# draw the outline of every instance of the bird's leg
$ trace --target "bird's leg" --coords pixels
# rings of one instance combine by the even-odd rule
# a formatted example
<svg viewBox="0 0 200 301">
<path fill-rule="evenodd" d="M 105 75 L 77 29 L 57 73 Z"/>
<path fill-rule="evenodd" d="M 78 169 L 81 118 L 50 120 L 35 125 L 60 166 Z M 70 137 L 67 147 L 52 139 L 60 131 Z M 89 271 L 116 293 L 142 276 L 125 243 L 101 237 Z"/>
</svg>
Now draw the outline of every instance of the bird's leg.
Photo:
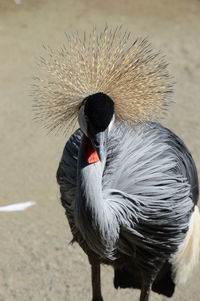
<svg viewBox="0 0 200 301">
<path fill-rule="evenodd" d="M 151 272 L 147 273 L 142 273 L 142 285 L 141 290 L 140 301 L 149 301 L 149 298 L 151 290 L 152 285 L 155 279 L 157 274 L 157 270 L 152 270 Z"/>
<path fill-rule="evenodd" d="M 91 266 L 91 270 L 92 286 L 92 301 L 103 301 L 103 299 L 101 293 L 101 286 L 100 269 L 100 264 L 95 263 L 94 265 L 92 262 Z"/>
<path fill-rule="evenodd" d="M 149 299 L 150 292 L 151 288 L 151 282 L 144 280 L 143 279 L 142 285 L 140 299 L 140 301 L 148 301 Z"/>
</svg>

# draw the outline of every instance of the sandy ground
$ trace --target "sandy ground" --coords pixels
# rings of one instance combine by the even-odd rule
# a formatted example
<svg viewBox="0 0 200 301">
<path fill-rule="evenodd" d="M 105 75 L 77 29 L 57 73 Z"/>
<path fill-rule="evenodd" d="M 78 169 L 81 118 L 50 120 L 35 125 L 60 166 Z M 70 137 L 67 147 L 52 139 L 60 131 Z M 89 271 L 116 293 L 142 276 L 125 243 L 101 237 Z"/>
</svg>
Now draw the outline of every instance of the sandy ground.
<svg viewBox="0 0 200 301">
<path fill-rule="evenodd" d="M 22 0 L 21 5 L 17 5 L 11 0 L 0 0 L 0 146 L 0 205 L 4 205 L 31 200 L 37 201 L 37 205 L 23 212 L 0 213 L 0 301 L 24 301 L 91 300 L 90 285 L 90 270 L 85 256 L 78 246 L 68 246 L 71 236 L 65 216 L 58 199 L 58 189 L 55 179 L 55 175 L 59 159 L 67 137 L 47 135 L 39 126 L 32 121 L 31 100 L 29 96 L 32 77 L 35 73 L 35 60 L 42 52 L 42 44 L 62 45 L 65 39 L 64 32 L 90 28 L 93 24 L 104 25 L 106 21 L 110 24 L 124 24 L 137 36 L 148 36 L 156 49 L 161 49 L 166 55 L 170 65 L 170 69 L 177 81 L 174 97 L 175 102 L 169 111 L 164 123 L 183 138 L 191 151 L 200 172 L 200 98 L 199 80 L 200 76 L 200 1 L 194 0 L 142 0 L 120 0 L 116 1 L 112 0 L 103 1 L 93 0 L 62 0 L 58 1 L 48 0 Z M 103 267 L 102 275 L 104 300 L 128 300 L 137 301 L 139 295 L 138 291 L 127 290 L 115 291 L 112 285 L 112 270 L 108 267 Z M 200 279 L 198 266 L 187 284 L 177 288 L 173 301 L 200 301 Z M 163 297 L 152 294 L 151 301 L 167 300 Z"/>
</svg>

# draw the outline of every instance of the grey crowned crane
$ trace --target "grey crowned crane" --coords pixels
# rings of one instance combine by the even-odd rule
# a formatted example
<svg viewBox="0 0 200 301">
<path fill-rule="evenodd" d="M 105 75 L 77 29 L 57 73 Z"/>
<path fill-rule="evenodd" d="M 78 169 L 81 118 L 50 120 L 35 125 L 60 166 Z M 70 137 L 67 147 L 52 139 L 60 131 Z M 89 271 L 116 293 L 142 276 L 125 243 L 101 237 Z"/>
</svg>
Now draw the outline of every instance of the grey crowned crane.
<svg viewBox="0 0 200 301">
<path fill-rule="evenodd" d="M 110 264 L 114 270 L 114 288 L 136 288 L 141 290 L 140 301 L 148 301 L 151 290 L 169 297 L 173 295 L 177 283 L 186 281 L 191 270 L 198 260 L 200 245 L 200 217 L 197 205 L 198 197 L 198 179 L 196 167 L 189 151 L 181 139 L 168 129 L 155 122 L 157 115 L 165 109 L 168 102 L 168 96 L 171 91 L 171 81 L 167 71 L 167 65 L 159 54 L 154 54 L 146 40 L 138 39 L 130 45 L 130 35 L 120 27 L 110 31 L 107 26 L 99 35 L 95 30 L 88 36 L 81 37 L 77 34 L 68 36 L 68 45 L 57 51 L 47 48 L 50 59 L 42 59 L 41 64 L 49 72 L 45 79 L 40 79 L 34 89 L 38 118 L 42 119 L 50 130 L 65 128 L 69 129 L 78 120 L 80 128 L 75 131 L 66 143 L 57 173 L 57 180 L 60 187 L 62 205 L 65 209 L 73 237 L 73 241 L 78 243 L 87 255 L 91 265 L 93 301 L 103 301 L 100 280 L 100 264 Z"/>
</svg>

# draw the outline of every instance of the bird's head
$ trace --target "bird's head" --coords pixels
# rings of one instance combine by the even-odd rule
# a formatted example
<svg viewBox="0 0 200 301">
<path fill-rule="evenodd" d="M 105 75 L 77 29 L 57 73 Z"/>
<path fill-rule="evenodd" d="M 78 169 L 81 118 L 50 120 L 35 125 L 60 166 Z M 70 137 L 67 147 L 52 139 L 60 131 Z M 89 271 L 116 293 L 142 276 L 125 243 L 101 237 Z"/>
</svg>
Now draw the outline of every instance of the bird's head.
<svg viewBox="0 0 200 301">
<path fill-rule="evenodd" d="M 78 118 L 79 124 L 81 129 L 87 138 L 86 152 L 86 159 L 88 163 L 94 163 L 104 158 L 106 153 L 106 142 L 108 134 L 111 128 L 114 121 L 114 103 L 111 98 L 107 95 L 103 93 L 96 93 L 85 98 L 81 106 L 79 111 Z"/>
</svg>

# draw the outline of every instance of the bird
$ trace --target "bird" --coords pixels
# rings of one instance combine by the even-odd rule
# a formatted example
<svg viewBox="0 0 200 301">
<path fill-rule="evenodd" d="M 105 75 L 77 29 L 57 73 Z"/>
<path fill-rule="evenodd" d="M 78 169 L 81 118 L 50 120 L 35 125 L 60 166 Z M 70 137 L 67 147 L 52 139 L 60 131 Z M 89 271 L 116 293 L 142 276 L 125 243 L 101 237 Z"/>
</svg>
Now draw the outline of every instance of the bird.
<svg viewBox="0 0 200 301">
<path fill-rule="evenodd" d="M 173 132 L 159 123 L 159 118 L 165 113 L 169 103 L 173 84 L 165 60 L 161 54 L 154 52 L 147 39 L 138 38 L 132 41 L 130 32 L 119 26 L 113 29 L 107 26 L 99 33 L 95 26 L 89 34 L 77 32 L 67 36 L 67 44 L 57 51 L 45 46 L 49 58 L 42 57 L 40 61 L 42 75 L 36 78 L 37 82 L 33 87 L 35 116 L 50 131 L 65 132 L 73 131 L 64 148 L 56 175 L 60 190 L 60 199 L 65 211 L 73 237 L 72 242 L 77 242 L 86 254 L 91 266 L 92 301 L 103 301 L 101 289 L 101 263 L 112 266 L 114 273 L 114 288 L 131 288 L 140 290 L 140 301 L 149 301 L 151 291 L 169 297 L 173 295 L 177 284 L 186 282 L 198 261 L 200 250 L 200 216 L 197 203 L 199 194 L 198 174 L 192 155 L 182 140 Z"/>
</svg>

